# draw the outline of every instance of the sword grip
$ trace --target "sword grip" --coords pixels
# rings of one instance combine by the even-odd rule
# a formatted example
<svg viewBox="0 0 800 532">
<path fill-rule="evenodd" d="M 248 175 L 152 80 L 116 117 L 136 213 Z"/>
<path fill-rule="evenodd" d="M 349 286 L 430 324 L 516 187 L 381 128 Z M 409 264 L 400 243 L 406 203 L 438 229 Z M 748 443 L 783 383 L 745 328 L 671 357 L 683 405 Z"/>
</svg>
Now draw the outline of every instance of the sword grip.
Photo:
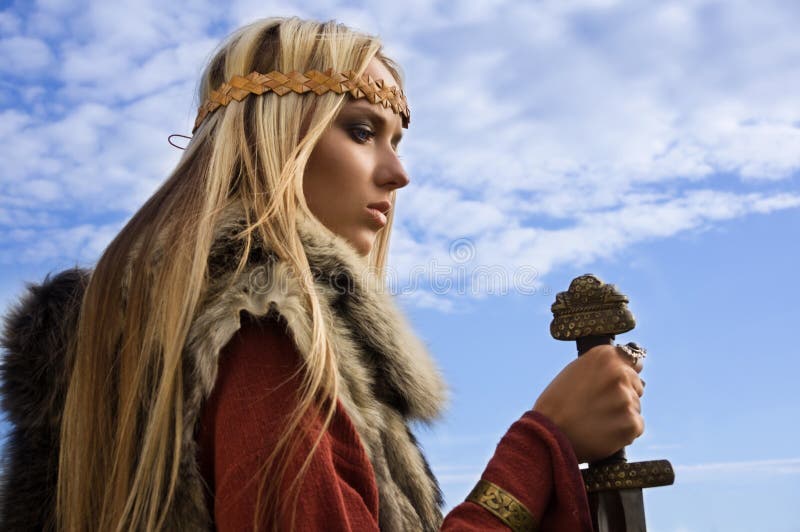
<svg viewBox="0 0 800 532">
<path fill-rule="evenodd" d="M 576 343 L 579 357 L 586 353 L 587 351 L 596 346 L 601 345 L 614 345 L 615 335 L 611 334 L 605 334 L 603 335 L 592 335 L 580 337 L 576 339 Z"/>
<path fill-rule="evenodd" d="M 602 345 L 614 345 L 615 335 L 611 334 L 605 334 L 603 335 L 592 335 L 581 337 L 576 339 L 576 343 L 579 357 L 595 346 Z M 590 467 L 597 467 L 627 462 L 625 448 L 619 450 L 610 456 L 600 460 L 589 463 Z"/>
</svg>

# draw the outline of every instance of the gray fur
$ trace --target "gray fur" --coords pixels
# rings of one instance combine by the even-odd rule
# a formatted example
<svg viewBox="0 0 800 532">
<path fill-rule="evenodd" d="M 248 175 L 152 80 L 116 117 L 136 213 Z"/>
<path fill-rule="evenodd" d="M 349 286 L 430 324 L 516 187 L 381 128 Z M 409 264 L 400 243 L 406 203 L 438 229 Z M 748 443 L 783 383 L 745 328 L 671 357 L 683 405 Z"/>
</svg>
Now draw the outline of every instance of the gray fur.
<svg viewBox="0 0 800 532">
<path fill-rule="evenodd" d="M 441 492 L 408 426 L 411 421 L 431 422 L 439 415 L 446 396 L 445 386 L 423 344 L 418 340 L 388 294 L 382 293 L 383 286 L 365 270 L 361 259 L 345 241 L 311 220 L 300 220 L 299 231 L 311 267 L 337 359 L 341 403 L 352 420 L 371 461 L 379 489 L 380 523 L 382 530 L 437 530 L 441 522 Z M 13 427 L 8 440 L 0 494 L 0 524 L 4 530 L 43 530 L 51 526 L 58 448 L 58 426 L 71 362 L 65 359 L 66 346 L 74 334 L 78 306 L 90 272 L 74 268 L 29 288 L 27 295 L 8 313 L 2 344 L 7 352 L 0 368 L 2 404 Z M 209 288 L 192 322 L 184 349 L 185 402 L 182 452 L 177 495 L 169 511 L 167 529 L 203 529 L 209 526 L 203 483 L 198 468 L 194 435 L 201 409 L 216 380 L 219 352 L 240 327 L 240 311 L 259 317 L 275 312 L 283 317 L 301 356 L 307 356 L 311 342 L 311 323 L 301 304 L 299 288 L 289 277 L 286 265 L 277 260 L 267 244 L 256 242 L 249 255 L 244 273 L 234 280 L 232 273 L 242 250 L 240 242 L 231 237 L 244 225 L 239 212 L 231 209 L 224 214 L 209 257 Z"/>
</svg>

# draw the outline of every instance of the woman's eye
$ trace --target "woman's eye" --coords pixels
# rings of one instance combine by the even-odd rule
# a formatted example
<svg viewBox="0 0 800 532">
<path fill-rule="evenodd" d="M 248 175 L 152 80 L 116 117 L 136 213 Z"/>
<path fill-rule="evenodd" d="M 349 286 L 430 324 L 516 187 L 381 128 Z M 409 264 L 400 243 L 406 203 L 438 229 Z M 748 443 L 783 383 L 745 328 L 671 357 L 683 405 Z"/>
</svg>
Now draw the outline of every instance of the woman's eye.
<svg viewBox="0 0 800 532">
<path fill-rule="evenodd" d="M 351 134 L 356 141 L 364 143 L 374 137 L 374 132 L 367 128 L 363 127 L 355 127 L 351 129 Z"/>
</svg>

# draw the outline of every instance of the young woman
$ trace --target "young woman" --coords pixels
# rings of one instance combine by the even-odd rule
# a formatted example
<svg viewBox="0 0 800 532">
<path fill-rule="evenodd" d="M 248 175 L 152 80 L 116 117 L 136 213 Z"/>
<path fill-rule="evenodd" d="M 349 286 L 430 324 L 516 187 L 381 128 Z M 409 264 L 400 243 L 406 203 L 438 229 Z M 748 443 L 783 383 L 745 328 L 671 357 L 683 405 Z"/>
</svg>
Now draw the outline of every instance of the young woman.
<svg viewBox="0 0 800 532">
<path fill-rule="evenodd" d="M 395 152 L 410 118 L 397 65 L 383 55 L 379 40 L 336 24 L 271 17 L 239 29 L 222 45 L 204 72 L 200 89 L 201 105 L 193 137 L 175 171 L 114 239 L 91 272 L 73 268 L 34 286 L 8 316 L 4 336 L 3 403 L 13 427 L 8 441 L 1 497 L 3 529 L 116 530 L 245 530 L 507 530 L 591 530 L 578 463 L 609 455 L 642 433 L 639 399 L 643 391 L 637 367 L 611 347 L 597 347 L 566 367 L 504 436 L 473 494 L 443 519 L 440 490 L 408 426 L 411 421 L 431 422 L 440 414 L 446 391 L 433 362 L 381 286 L 397 191 L 410 181 Z"/>
</svg>

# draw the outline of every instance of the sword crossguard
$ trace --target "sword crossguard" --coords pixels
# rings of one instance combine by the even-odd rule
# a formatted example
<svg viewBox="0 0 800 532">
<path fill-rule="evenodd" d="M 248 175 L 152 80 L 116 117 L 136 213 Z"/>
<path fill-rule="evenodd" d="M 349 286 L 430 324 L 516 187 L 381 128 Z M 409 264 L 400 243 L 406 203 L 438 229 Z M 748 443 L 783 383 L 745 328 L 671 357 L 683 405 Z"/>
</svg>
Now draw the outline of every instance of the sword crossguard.
<svg viewBox="0 0 800 532">
<path fill-rule="evenodd" d="M 654 460 L 630 463 L 624 462 L 587 468 L 581 471 L 587 492 L 591 493 L 601 491 L 637 488 L 645 488 L 672 485 L 675 477 L 673 467 L 668 460 Z"/>
</svg>

